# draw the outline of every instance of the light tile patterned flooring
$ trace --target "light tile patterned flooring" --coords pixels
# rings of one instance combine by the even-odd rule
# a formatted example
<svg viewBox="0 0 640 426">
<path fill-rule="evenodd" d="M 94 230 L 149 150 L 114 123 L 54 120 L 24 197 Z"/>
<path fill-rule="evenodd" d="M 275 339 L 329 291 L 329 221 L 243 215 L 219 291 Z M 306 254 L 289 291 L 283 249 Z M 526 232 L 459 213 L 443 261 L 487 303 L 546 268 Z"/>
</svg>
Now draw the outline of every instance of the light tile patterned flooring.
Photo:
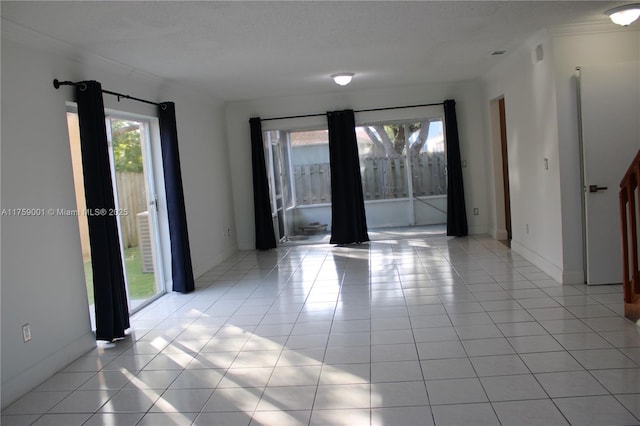
<svg viewBox="0 0 640 426">
<path fill-rule="evenodd" d="M 379 234 L 374 242 L 360 246 L 297 245 L 266 252 L 240 252 L 199 278 L 194 294 L 169 294 L 133 317 L 130 337 L 114 345 L 103 345 L 77 360 L 2 412 L 2 425 L 293 425 L 565 425 L 640 425 L 640 327 L 621 317 L 621 286 L 560 285 L 499 242 L 481 236 L 457 239 L 418 233 L 402 239 L 393 234 Z"/>
</svg>

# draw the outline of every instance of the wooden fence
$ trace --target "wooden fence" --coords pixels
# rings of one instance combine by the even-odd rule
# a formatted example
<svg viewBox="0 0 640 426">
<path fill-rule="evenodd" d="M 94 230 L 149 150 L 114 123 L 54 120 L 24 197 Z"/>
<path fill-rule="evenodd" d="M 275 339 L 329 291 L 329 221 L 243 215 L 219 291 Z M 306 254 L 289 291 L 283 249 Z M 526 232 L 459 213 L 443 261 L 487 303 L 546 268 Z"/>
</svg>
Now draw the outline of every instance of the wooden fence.
<svg viewBox="0 0 640 426">
<path fill-rule="evenodd" d="M 321 163 L 319 164 L 314 164 L 298 165 L 294 166 L 294 178 L 296 194 L 296 201 L 298 205 L 306 205 L 327 203 L 331 202 L 330 168 L 328 163 Z"/>
<path fill-rule="evenodd" d="M 128 214 L 120 216 L 121 227 L 122 231 L 122 239 L 124 248 L 135 247 L 139 245 L 139 240 L 138 229 L 136 219 L 136 214 L 148 210 L 147 204 L 145 186 L 145 179 L 143 173 L 122 172 L 116 172 L 116 180 L 117 186 L 119 207 L 122 211 L 126 210 Z"/>
<path fill-rule="evenodd" d="M 420 196 L 443 195 L 447 194 L 446 161 L 446 153 L 441 153 L 433 154 L 426 153 L 411 157 L 413 178 L 413 188 L 414 196 Z"/>
<path fill-rule="evenodd" d="M 136 218 L 137 213 L 147 210 L 146 194 L 145 189 L 145 181 L 143 173 L 121 172 L 116 172 L 116 178 L 118 194 L 118 203 L 121 211 L 127 210 L 127 214 L 120 215 L 120 219 L 122 231 L 122 239 L 124 248 L 133 247 L 137 247 L 139 244 L 138 228 Z M 80 223 L 80 234 L 83 252 L 83 257 L 85 261 L 90 259 L 90 247 L 87 220 L 86 216 L 79 216 L 78 219 Z M 78 209 L 81 211 L 85 208 L 84 194 L 81 190 Z"/>
<path fill-rule="evenodd" d="M 394 158 L 372 158 L 360 160 L 364 200 L 374 200 L 404 198 L 409 196 L 405 157 Z M 294 177 L 297 205 L 303 205 L 318 204 L 331 202 L 330 168 L 329 163 L 294 165 Z M 413 179 L 413 196 L 446 195 L 446 162 L 444 153 L 422 153 L 418 156 L 412 156 L 410 160 Z"/>
</svg>

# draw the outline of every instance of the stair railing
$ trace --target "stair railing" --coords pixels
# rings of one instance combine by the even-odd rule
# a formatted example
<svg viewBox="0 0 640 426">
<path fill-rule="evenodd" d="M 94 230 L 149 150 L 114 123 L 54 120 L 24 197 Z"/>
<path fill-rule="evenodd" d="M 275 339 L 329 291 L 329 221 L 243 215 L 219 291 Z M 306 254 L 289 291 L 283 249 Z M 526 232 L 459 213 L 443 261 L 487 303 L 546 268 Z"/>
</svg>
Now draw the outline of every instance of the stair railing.
<svg viewBox="0 0 640 426">
<path fill-rule="evenodd" d="M 635 322 L 640 319 L 640 271 L 638 257 L 638 224 L 640 209 L 640 196 L 638 184 L 640 180 L 640 151 L 639 151 L 621 181 L 619 194 L 621 219 L 623 270 L 623 287 L 625 310 L 625 317 Z"/>
</svg>

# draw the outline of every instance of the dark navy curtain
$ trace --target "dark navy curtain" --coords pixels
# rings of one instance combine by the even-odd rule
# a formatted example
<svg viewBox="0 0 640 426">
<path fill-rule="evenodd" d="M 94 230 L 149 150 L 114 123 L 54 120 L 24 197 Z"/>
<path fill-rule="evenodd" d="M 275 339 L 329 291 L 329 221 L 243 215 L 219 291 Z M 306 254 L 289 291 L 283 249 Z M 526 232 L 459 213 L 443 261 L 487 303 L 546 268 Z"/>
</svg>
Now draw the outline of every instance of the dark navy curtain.
<svg viewBox="0 0 640 426">
<path fill-rule="evenodd" d="M 331 179 L 331 209 L 332 215 L 331 236 L 330 243 L 339 245 L 369 241 L 366 220 L 360 168 L 356 137 L 354 111 L 350 110 L 327 112 Z"/>
<path fill-rule="evenodd" d="M 468 235 L 468 229 L 465 204 L 463 179 L 456 112 L 454 100 L 444 100 L 444 107 L 445 131 L 447 166 L 447 235 L 460 237 Z"/>
<path fill-rule="evenodd" d="M 96 328 L 96 339 L 111 341 L 125 337 L 125 332 L 130 326 L 119 235 L 116 216 L 107 214 L 115 209 L 114 193 L 113 189 L 101 85 L 95 81 L 86 81 L 78 84 L 75 89 L 80 131 L 82 160 L 86 203 L 90 242 L 94 293 Z"/>
<path fill-rule="evenodd" d="M 158 106 L 158 113 L 160 132 L 166 196 L 170 240 L 171 244 L 172 286 L 173 291 L 187 293 L 195 289 L 185 208 L 178 144 L 175 110 L 175 103 L 166 101 Z"/>
<path fill-rule="evenodd" d="M 250 119 L 252 163 L 254 206 L 255 234 L 255 247 L 259 250 L 266 250 L 276 248 L 277 244 L 273 227 L 272 212 L 269 197 L 269 190 L 264 151 L 263 133 L 261 126 L 261 120 L 258 116 Z"/>
</svg>

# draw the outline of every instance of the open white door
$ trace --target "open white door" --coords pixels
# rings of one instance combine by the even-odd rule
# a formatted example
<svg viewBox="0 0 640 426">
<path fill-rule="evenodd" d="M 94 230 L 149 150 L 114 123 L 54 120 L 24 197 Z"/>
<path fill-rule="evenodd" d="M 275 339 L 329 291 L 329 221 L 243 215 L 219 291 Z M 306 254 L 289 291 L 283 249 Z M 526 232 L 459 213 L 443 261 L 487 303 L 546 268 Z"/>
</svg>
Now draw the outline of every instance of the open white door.
<svg viewBox="0 0 640 426">
<path fill-rule="evenodd" d="M 622 283 L 621 235 L 619 205 L 619 184 L 640 146 L 640 68 L 637 62 L 582 66 L 579 75 L 583 164 L 585 268 L 587 285 Z"/>
</svg>

